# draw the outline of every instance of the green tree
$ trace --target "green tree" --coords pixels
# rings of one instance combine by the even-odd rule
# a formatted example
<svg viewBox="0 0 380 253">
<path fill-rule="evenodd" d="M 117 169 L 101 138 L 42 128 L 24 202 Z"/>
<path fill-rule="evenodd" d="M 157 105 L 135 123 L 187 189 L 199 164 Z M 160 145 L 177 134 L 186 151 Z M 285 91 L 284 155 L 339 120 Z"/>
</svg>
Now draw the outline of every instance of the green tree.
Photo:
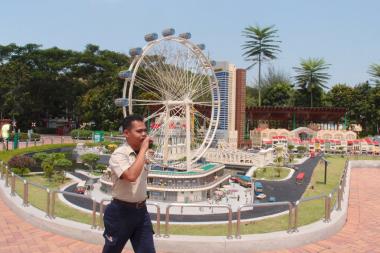
<svg viewBox="0 0 380 253">
<path fill-rule="evenodd" d="M 374 81 L 378 84 L 380 84 L 380 64 L 374 64 L 370 65 L 368 72 L 374 79 Z"/>
<path fill-rule="evenodd" d="M 285 83 L 276 83 L 267 88 L 265 93 L 263 95 L 263 105 L 266 106 L 291 106 L 293 103 L 292 98 L 293 100 L 293 90 L 291 86 L 289 84 Z"/>
<path fill-rule="evenodd" d="M 120 108 L 116 108 L 113 102 L 116 94 L 120 93 L 123 86 L 123 81 L 117 78 L 117 74 L 120 70 L 125 69 L 129 66 L 130 61 L 129 57 L 123 54 L 106 50 L 100 50 L 98 46 L 89 44 L 83 52 L 59 49 L 55 47 L 42 50 L 41 45 L 31 44 L 20 46 L 14 44 L 0 45 L 0 109 L 3 117 L 17 119 L 18 127 L 25 130 L 30 128 L 31 121 L 36 121 L 38 126 L 42 125 L 43 119 L 54 117 L 65 117 L 79 122 L 83 120 L 87 121 L 95 121 L 97 128 L 107 130 L 111 128 L 116 129 L 119 121 L 120 113 Z"/>
<path fill-rule="evenodd" d="M 348 127 L 351 120 L 351 119 L 355 119 L 355 113 L 353 109 L 353 105 L 357 102 L 353 100 L 355 99 L 355 93 L 354 88 L 349 86 L 345 84 L 336 84 L 327 92 L 326 96 L 326 100 L 325 102 L 327 106 L 332 107 L 340 107 L 348 109 L 345 116 L 347 120 L 347 127 Z"/>
<path fill-rule="evenodd" d="M 258 97 L 258 89 L 255 87 L 246 86 L 246 107 L 250 107 L 257 106 L 258 104 L 256 97 Z"/>
<path fill-rule="evenodd" d="M 72 166 L 72 162 L 69 160 L 65 158 L 61 158 L 54 160 L 53 165 L 58 181 L 60 181 L 63 183 L 64 183 L 65 177 L 65 171 L 66 171 Z"/>
<path fill-rule="evenodd" d="M 96 166 L 97 162 L 100 158 L 100 156 L 92 153 L 86 153 L 88 154 L 81 155 L 80 158 L 83 162 L 89 166 L 90 170 L 91 174 L 92 173 Z"/>
<path fill-rule="evenodd" d="M 50 182 L 54 174 L 54 165 L 53 167 L 54 159 L 53 161 L 52 157 L 47 157 L 42 161 L 41 166 L 44 172 L 44 175 Z"/>
<path fill-rule="evenodd" d="M 307 90 L 310 94 L 310 107 L 313 107 L 313 93 L 317 90 L 321 90 L 328 87 L 325 84 L 330 76 L 326 71 L 328 70 L 329 66 L 322 58 L 310 58 L 306 59 L 301 59 L 300 67 L 293 67 L 297 75 L 295 77 L 297 85 L 303 90 Z"/>
<path fill-rule="evenodd" d="M 365 136 L 377 133 L 378 129 L 377 123 L 379 118 L 379 111 L 378 106 L 380 102 L 379 94 L 380 95 L 379 87 L 374 88 L 367 82 L 356 85 L 354 88 L 353 97 L 353 101 L 349 106 L 353 112 L 353 116 L 352 120 L 356 123 L 362 125 L 362 132 L 360 132 L 360 136 Z"/>
<path fill-rule="evenodd" d="M 243 55 L 246 61 L 249 61 L 253 63 L 247 68 L 249 69 L 258 64 L 258 88 L 259 92 L 258 105 L 261 106 L 261 66 L 263 61 L 271 60 L 276 59 L 276 54 L 281 52 L 278 44 L 282 41 L 276 40 L 277 36 L 277 31 L 274 26 L 265 27 L 261 28 L 261 27 L 257 25 L 255 26 L 250 26 L 246 27 L 243 31 L 243 35 L 246 39 L 245 43 L 242 46 L 244 52 Z"/>
</svg>

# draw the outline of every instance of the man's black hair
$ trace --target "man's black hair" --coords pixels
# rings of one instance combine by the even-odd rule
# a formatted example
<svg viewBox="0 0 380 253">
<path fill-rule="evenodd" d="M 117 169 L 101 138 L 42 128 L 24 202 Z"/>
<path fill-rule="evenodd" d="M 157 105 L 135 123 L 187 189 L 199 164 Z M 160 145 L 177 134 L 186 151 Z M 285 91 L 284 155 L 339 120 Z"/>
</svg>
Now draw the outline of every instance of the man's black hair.
<svg viewBox="0 0 380 253">
<path fill-rule="evenodd" d="M 127 129 L 131 129 L 132 125 L 133 120 L 134 121 L 137 121 L 144 122 L 144 118 L 142 116 L 133 114 L 132 115 L 128 115 L 128 116 L 124 118 L 122 123 L 123 131 L 125 131 Z"/>
</svg>

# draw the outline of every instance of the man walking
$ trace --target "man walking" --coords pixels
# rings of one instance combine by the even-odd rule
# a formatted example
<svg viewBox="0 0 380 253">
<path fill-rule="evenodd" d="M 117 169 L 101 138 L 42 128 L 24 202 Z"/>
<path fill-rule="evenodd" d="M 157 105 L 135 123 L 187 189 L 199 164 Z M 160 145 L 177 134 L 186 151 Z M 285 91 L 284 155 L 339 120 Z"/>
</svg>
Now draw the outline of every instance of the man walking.
<svg viewBox="0 0 380 253">
<path fill-rule="evenodd" d="M 136 253 L 155 253 L 153 238 L 153 229 L 149 214 L 148 215 L 146 204 L 147 177 L 148 171 L 145 167 L 145 155 L 149 148 L 150 139 L 147 135 L 147 130 L 142 117 L 137 115 L 130 115 L 123 120 L 123 133 L 126 138 L 126 143 L 115 150 L 111 156 L 109 164 L 111 171 L 111 177 L 113 182 L 112 195 L 113 199 L 105 210 L 104 217 L 104 223 L 105 229 L 104 233 L 105 243 L 102 253 L 118 253 L 122 251 L 129 238 L 133 248 Z"/>
</svg>

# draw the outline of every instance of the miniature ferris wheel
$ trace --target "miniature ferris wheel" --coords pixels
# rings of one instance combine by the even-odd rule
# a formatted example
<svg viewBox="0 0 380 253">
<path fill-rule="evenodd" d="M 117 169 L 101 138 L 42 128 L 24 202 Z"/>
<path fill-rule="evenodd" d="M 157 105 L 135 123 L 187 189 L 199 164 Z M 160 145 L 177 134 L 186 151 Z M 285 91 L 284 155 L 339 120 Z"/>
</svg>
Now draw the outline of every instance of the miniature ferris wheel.
<svg viewBox="0 0 380 253">
<path fill-rule="evenodd" d="M 121 99 L 117 99 L 116 103 L 123 107 L 123 114 L 139 114 L 144 116 L 149 131 L 149 135 L 153 138 L 155 146 L 154 162 L 164 166 L 190 170 L 195 162 L 201 158 L 213 141 L 217 129 L 220 112 L 220 98 L 218 82 L 213 69 L 213 63 L 203 54 L 204 44 L 195 44 L 190 41 L 191 33 L 184 33 L 176 36 L 174 29 L 167 29 L 162 32 L 161 38 L 155 33 L 145 35 L 146 45 L 142 48 L 133 48 L 129 52 L 133 60 L 128 70 L 119 72 L 119 77 L 125 78 Z"/>
</svg>

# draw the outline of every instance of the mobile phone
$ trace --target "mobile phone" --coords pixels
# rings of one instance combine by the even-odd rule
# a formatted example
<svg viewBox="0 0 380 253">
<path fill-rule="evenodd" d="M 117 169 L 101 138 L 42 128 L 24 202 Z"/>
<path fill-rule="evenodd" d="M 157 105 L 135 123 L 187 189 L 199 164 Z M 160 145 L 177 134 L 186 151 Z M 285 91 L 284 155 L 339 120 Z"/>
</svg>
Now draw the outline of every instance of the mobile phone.
<svg viewBox="0 0 380 253">
<path fill-rule="evenodd" d="M 152 149 L 153 147 L 153 140 L 149 140 L 149 149 Z"/>
</svg>

